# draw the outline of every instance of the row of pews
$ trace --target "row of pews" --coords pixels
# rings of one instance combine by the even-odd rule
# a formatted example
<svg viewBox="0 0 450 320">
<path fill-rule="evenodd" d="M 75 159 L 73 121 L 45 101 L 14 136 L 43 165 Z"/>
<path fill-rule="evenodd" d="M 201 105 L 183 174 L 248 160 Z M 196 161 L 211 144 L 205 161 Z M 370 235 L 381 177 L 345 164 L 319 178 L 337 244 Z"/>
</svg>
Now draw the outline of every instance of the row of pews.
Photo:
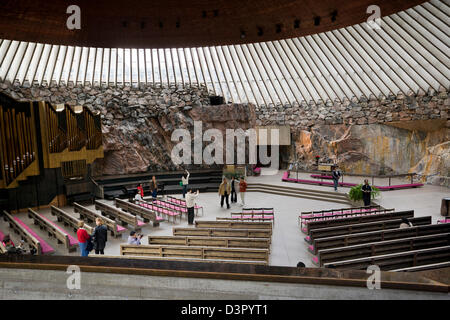
<svg viewBox="0 0 450 320">
<path fill-rule="evenodd" d="M 243 263 L 264 264 L 269 264 L 270 247 L 273 229 L 273 219 L 270 221 L 260 221 L 259 216 L 252 220 L 248 220 L 244 221 L 238 218 L 234 219 L 231 215 L 228 220 L 223 220 L 219 218 L 215 220 L 196 220 L 194 228 L 188 228 L 174 227 L 172 230 L 172 236 L 148 236 L 148 245 L 135 245 L 121 244 L 120 251 L 121 256 L 133 256 L 163 259 L 179 259 L 193 261 L 227 261 Z M 273 215 L 273 208 L 264 208 L 268 211 Z M 251 210 L 262 210 L 262 208 L 255 208 Z"/>
<path fill-rule="evenodd" d="M 371 207 L 349 208 L 309 212 L 302 212 L 299 217 L 300 229 L 306 235 L 305 240 L 308 244 L 308 251 L 313 254 L 313 263 L 319 267 L 345 269 L 353 269 L 364 270 L 371 265 L 377 265 L 383 271 L 405 271 L 424 270 L 450 262 L 450 223 L 432 224 L 432 216 L 415 217 L 414 210 L 396 211 L 392 209 L 385 209 L 378 206 Z M 399 228 L 404 217 L 413 225 L 406 228 Z"/>
</svg>

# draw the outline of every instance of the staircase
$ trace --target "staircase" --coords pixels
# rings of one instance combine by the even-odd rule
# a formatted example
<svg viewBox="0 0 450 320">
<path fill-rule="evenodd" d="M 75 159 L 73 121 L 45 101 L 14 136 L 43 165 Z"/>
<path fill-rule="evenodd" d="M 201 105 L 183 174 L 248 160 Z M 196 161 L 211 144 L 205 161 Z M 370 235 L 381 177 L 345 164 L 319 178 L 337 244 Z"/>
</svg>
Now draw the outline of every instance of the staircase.
<svg viewBox="0 0 450 320">
<path fill-rule="evenodd" d="M 331 202 L 348 205 L 352 203 L 348 199 L 346 194 L 339 193 L 337 192 L 321 191 L 309 189 L 298 188 L 267 184 L 259 183 L 248 183 L 247 192 L 259 192 L 266 193 L 274 195 L 278 195 L 301 198 L 305 199 L 322 201 Z"/>
</svg>

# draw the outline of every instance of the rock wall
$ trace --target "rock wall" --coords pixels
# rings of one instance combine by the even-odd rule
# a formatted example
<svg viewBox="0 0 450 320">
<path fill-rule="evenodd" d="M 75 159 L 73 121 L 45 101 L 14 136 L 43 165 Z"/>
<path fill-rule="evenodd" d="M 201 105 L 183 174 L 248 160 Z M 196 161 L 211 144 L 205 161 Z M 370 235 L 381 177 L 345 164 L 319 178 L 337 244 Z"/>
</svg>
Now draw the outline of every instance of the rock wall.
<svg viewBox="0 0 450 320">
<path fill-rule="evenodd" d="M 331 102 L 305 103 L 281 106 L 255 106 L 251 104 L 230 104 L 210 107 L 208 97 L 210 93 L 203 87 L 177 87 L 165 88 L 145 87 L 137 88 L 128 86 L 112 88 L 106 88 L 74 85 L 41 87 L 6 83 L 0 84 L 0 91 L 18 100 L 43 100 L 55 103 L 66 103 L 70 105 L 82 105 L 101 112 L 103 125 L 105 158 L 95 163 L 94 174 L 125 174 L 143 172 L 149 170 L 171 170 L 180 169 L 169 159 L 173 145 L 171 134 L 176 128 L 187 128 L 192 134 L 194 121 L 199 120 L 203 122 L 203 129 L 217 128 L 224 132 L 226 128 L 235 129 L 240 128 L 245 129 L 258 125 L 290 125 L 295 148 L 291 148 L 288 155 L 282 155 L 291 161 L 295 159 L 294 151 L 304 168 L 313 170 L 316 155 L 320 156 L 322 161 L 337 161 L 346 171 L 369 174 L 379 174 L 417 172 L 428 182 L 438 184 L 449 184 L 450 104 L 449 91 L 444 88 L 423 92 L 364 98 Z"/>
</svg>

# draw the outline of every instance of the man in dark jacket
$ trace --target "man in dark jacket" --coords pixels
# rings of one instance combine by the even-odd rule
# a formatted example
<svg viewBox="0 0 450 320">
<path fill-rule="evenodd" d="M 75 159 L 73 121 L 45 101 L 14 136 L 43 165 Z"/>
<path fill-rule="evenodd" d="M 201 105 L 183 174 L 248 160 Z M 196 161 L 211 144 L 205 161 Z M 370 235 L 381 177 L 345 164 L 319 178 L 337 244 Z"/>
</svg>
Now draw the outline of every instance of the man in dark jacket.
<svg viewBox="0 0 450 320">
<path fill-rule="evenodd" d="M 100 218 L 96 218 L 96 225 L 97 225 L 94 230 L 92 236 L 93 242 L 94 244 L 95 254 L 104 254 L 104 250 L 107 240 L 107 227 L 103 224 L 103 220 Z"/>
<path fill-rule="evenodd" d="M 364 180 L 364 185 L 361 187 L 363 195 L 364 206 L 370 206 L 371 200 L 371 196 L 372 188 L 369 184 L 367 179 Z"/>
<path fill-rule="evenodd" d="M 334 190 L 337 191 L 339 180 L 341 174 L 339 170 L 338 171 L 336 166 L 334 166 L 332 172 L 332 177 L 334 184 Z"/>
</svg>

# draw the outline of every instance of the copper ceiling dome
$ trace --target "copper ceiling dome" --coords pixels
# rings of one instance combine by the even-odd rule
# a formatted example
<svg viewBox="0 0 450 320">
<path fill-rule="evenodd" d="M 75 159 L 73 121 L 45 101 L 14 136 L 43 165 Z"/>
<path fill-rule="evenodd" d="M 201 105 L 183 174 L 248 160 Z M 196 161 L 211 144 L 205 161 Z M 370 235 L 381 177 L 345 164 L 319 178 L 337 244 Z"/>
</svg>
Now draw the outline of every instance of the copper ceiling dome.
<svg viewBox="0 0 450 320">
<path fill-rule="evenodd" d="M 381 16 L 386 16 L 409 8 L 424 2 L 416 0 L 380 0 L 376 2 L 372 0 L 227 0 L 208 1 L 204 0 L 181 1 L 177 0 L 154 0 L 150 1 L 134 0 L 121 1 L 111 0 L 38 1 L 34 0 L 1 0 L 0 5 L 0 38 L 63 45 L 92 47 L 131 48 L 143 47 L 152 48 L 190 47 L 237 44 L 276 40 L 315 34 L 365 22 L 372 13 L 367 13 L 367 8 L 372 5 L 379 5 Z M 66 23 L 71 14 L 66 11 L 70 5 L 77 5 L 81 11 L 81 29 L 69 30 Z"/>
</svg>

